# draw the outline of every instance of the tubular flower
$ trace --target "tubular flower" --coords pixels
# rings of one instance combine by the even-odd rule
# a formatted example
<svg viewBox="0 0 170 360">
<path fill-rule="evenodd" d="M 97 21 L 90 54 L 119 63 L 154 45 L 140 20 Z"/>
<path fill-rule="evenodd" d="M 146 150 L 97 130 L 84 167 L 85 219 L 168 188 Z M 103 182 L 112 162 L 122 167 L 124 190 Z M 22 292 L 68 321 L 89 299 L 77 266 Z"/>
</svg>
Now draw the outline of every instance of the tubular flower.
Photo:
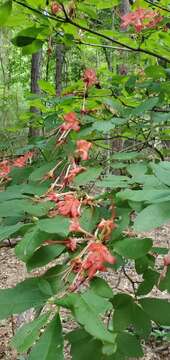
<svg viewBox="0 0 170 360">
<path fill-rule="evenodd" d="M 97 79 L 95 70 L 89 68 L 85 70 L 83 76 L 83 80 L 86 86 L 89 87 L 93 86 L 95 83 L 96 85 Z"/>
<path fill-rule="evenodd" d="M 108 220 L 102 219 L 100 223 L 98 225 L 98 229 L 101 230 L 102 233 L 101 233 L 103 240 L 108 240 L 111 234 L 112 230 L 116 228 L 116 224 L 113 221 L 113 219 Z"/>
<path fill-rule="evenodd" d="M 81 229 L 82 231 L 79 221 L 80 220 L 76 217 L 75 217 L 71 220 L 69 228 L 70 233 L 71 232 L 81 232 Z"/>
<path fill-rule="evenodd" d="M 88 248 L 88 252 L 87 256 L 83 262 L 82 265 L 82 269 L 87 271 L 88 278 L 90 279 L 94 277 L 97 271 L 106 271 L 106 268 L 105 263 L 115 264 L 116 262 L 116 258 L 113 256 L 111 254 L 105 245 L 104 245 L 100 243 L 94 243 L 96 242 L 92 243 L 91 243 Z"/>
<path fill-rule="evenodd" d="M 0 177 L 2 178 L 6 178 L 9 173 L 10 173 L 11 169 L 9 165 L 7 160 L 3 160 L 5 161 L 0 162 Z"/>
<path fill-rule="evenodd" d="M 170 264 L 170 254 L 166 254 L 168 255 L 165 255 L 163 259 L 164 265 L 165 266 L 169 266 Z"/>
<path fill-rule="evenodd" d="M 64 242 L 67 248 L 73 252 L 77 249 L 77 239 L 75 238 L 70 238 L 66 240 L 64 241 L 66 242 Z"/>
<path fill-rule="evenodd" d="M 139 32 L 146 28 L 151 28 L 153 27 L 164 18 L 155 11 L 141 8 L 138 8 L 137 10 L 133 12 L 129 12 L 128 14 L 122 16 L 121 19 L 122 20 L 121 27 L 122 29 L 126 29 L 129 25 L 131 25 L 135 28 L 136 32 Z"/>
<path fill-rule="evenodd" d="M 74 218 L 80 216 L 80 201 L 72 195 L 65 195 L 63 200 L 59 201 L 57 205 L 58 209 L 58 213 L 64 216 L 69 216 L 67 217 Z"/>
<path fill-rule="evenodd" d="M 67 185 L 73 181 L 76 176 L 77 175 L 82 172 L 86 170 L 86 168 L 84 167 L 79 167 L 77 166 L 75 167 L 69 171 L 68 176 L 67 174 L 64 178 L 64 185 Z"/>
<path fill-rule="evenodd" d="M 28 152 L 26 153 L 22 156 L 21 156 L 14 161 L 13 164 L 14 167 L 18 167 L 21 168 L 25 166 L 28 160 L 30 160 L 33 156 L 33 152 Z"/>
<path fill-rule="evenodd" d="M 80 124 L 78 119 L 75 113 L 73 112 L 71 112 L 64 115 L 64 121 L 65 121 L 60 127 L 61 131 L 66 131 L 70 130 L 79 131 L 80 129 Z"/>
<path fill-rule="evenodd" d="M 51 7 L 51 13 L 54 15 L 58 13 L 61 9 L 60 5 L 58 3 L 54 2 L 52 2 Z"/>
<path fill-rule="evenodd" d="M 92 146 L 92 143 L 89 142 L 85 140 L 78 140 L 77 143 L 77 149 L 76 151 L 83 161 L 84 160 L 88 160 L 88 152 Z"/>
<path fill-rule="evenodd" d="M 58 195 L 54 192 L 50 192 L 47 196 L 47 199 L 51 201 L 53 201 L 57 203 L 59 200 L 59 199 Z"/>
</svg>

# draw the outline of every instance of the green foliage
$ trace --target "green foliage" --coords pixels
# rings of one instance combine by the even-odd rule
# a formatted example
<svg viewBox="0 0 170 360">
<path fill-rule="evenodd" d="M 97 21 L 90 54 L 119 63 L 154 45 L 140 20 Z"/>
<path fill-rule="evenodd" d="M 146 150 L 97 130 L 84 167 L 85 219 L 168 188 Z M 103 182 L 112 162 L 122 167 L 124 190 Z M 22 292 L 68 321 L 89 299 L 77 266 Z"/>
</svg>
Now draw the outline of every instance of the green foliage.
<svg viewBox="0 0 170 360">
<path fill-rule="evenodd" d="M 152 322 L 161 326 L 170 326 L 170 304 L 167 299 L 153 298 L 150 293 L 154 287 L 170 293 L 170 267 L 162 268 L 165 261 L 162 257 L 168 253 L 168 248 L 155 246 L 154 241 L 138 232 L 151 230 L 169 222 L 170 218 L 170 166 L 168 161 L 169 149 L 165 143 L 170 140 L 169 131 L 170 72 L 168 67 L 170 62 L 169 47 L 168 16 L 160 9 L 160 14 L 165 17 L 154 26 L 145 24 L 142 32 L 136 32 L 133 24 L 121 31 L 120 24 L 121 20 L 117 13 L 120 2 L 116 0 L 57 1 L 62 6 L 55 8 L 56 4 L 48 4 L 46 0 L 3 1 L 0 10 L 0 25 L 2 29 L 2 39 L 9 35 L 11 54 L 3 48 L 1 66 L 4 86 L 0 91 L 3 95 L 0 112 L 12 107 L 9 117 L 5 113 L 0 135 L 1 147 L 0 179 L 2 184 L 0 195 L 0 242 L 9 238 L 17 239 L 15 250 L 16 257 L 25 262 L 28 271 L 44 267 L 42 276 L 30 278 L 11 288 L 0 290 L 0 320 L 32 308 L 37 311 L 36 318 L 19 329 L 11 342 L 20 354 L 28 351 L 28 360 L 64 360 L 64 339 L 70 343 L 72 359 L 121 360 L 143 357 L 142 343 L 148 340 L 152 330 Z M 30 81 L 29 76 L 30 60 L 29 56 L 41 50 L 43 59 L 41 79 L 37 82 L 40 92 L 36 94 L 28 94 Z M 58 71 L 58 66 L 63 56 L 62 93 L 56 96 L 56 89 L 59 84 L 54 84 L 54 68 Z M 66 312 L 79 326 L 66 334 L 63 324 Z M 10 99 L 10 91 L 15 94 L 20 80 L 23 95 L 15 107 Z M 41 129 L 43 134 L 25 141 L 30 125 L 33 130 Z M 120 276 L 125 277 L 131 290 L 119 291 Z M 156 258 L 159 253 L 162 263 L 158 269 Z M 150 10 L 152 6 L 142 2 L 140 6 Z M 133 270 L 132 279 L 127 268 L 130 264 Z M 114 278 L 114 292 L 108 280 Z M 100 272 L 109 271 L 109 276 L 100 276 Z M 18 155 L 20 164 L 18 168 L 15 161 Z M 135 4 L 130 10 L 134 11 L 139 5 Z M 159 6 L 168 6 L 163 0 Z M 10 114 L 15 113 L 15 122 Z M 24 133 L 17 136 L 18 131 Z"/>
<path fill-rule="evenodd" d="M 6 1 L 5 3 L 0 6 L 0 26 L 3 26 L 7 21 L 9 16 L 10 16 L 12 9 L 12 1 Z"/>
<path fill-rule="evenodd" d="M 50 323 L 32 350 L 28 358 L 30 360 L 36 360 L 38 355 L 42 360 L 46 360 L 50 359 L 53 360 L 57 359 L 60 360 L 64 360 L 63 347 L 63 340 L 61 323 L 59 315 L 56 315 L 52 321 Z"/>
<path fill-rule="evenodd" d="M 47 322 L 49 315 L 50 314 L 43 314 L 45 315 L 41 315 L 38 319 L 33 320 L 31 323 L 25 324 L 20 328 L 19 328 L 17 332 L 13 338 L 11 342 L 11 344 L 15 349 L 16 347 L 17 351 L 23 353 L 27 351 L 33 344 L 38 337 L 41 329 Z"/>
<path fill-rule="evenodd" d="M 13 314 L 21 313 L 30 308 L 35 307 L 39 307 L 46 303 L 47 300 L 49 296 L 40 290 L 39 285 L 39 280 L 35 278 L 36 279 L 28 279 L 23 282 L 18 284 L 15 288 L 6 289 L 4 290 L 0 289 L 0 319 L 2 319 L 9 316 Z"/>
</svg>

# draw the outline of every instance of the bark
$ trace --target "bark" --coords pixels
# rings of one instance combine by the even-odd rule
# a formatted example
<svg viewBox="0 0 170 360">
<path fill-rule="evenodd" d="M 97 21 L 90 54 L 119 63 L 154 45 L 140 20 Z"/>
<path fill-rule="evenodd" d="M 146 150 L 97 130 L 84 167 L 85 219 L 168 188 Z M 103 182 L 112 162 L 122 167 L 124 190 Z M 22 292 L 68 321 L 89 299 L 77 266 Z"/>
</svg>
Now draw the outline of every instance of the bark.
<svg viewBox="0 0 170 360">
<path fill-rule="evenodd" d="M 118 73 L 122 75 L 127 75 L 128 71 L 128 68 L 126 64 L 126 57 L 129 55 L 124 51 L 122 51 L 123 59 L 124 57 L 125 61 L 124 63 L 119 65 L 118 68 Z M 130 10 L 130 5 L 129 0 L 121 0 L 120 9 L 120 15 L 122 16 L 127 14 Z M 120 139 L 116 139 L 115 141 L 114 139 L 112 146 L 113 152 L 118 152 L 122 150 L 124 145 L 124 140 Z M 125 30 L 122 31 L 126 31 L 126 28 Z"/>
<path fill-rule="evenodd" d="M 56 94 L 57 96 L 61 96 L 62 88 L 62 74 L 64 62 L 64 55 L 65 51 L 64 50 L 64 45 L 62 44 L 57 44 L 56 49 L 56 71 L 55 76 Z"/>
<path fill-rule="evenodd" d="M 42 51 L 40 51 L 32 55 L 31 66 L 31 93 L 38 94 L 42 93 L 41 92 L 40 89 L 38 85 L 38 80 L 40 80 L 41 74 L 41 69 L 42 55 Z M 40 129 L 37 129 L 35 128 L 30 124 L 28 137 L 32 137 L 40 135 Z M 30 110 L 33 114 L 32 120 L 34 120 L 34 116 L 37 114 L 40 114 L 40 110 L 35 107 L 31 107 Z"/>
<path fill-rule="evenodd" d="M 120 11 L 121 16 L 126 15 L 130 10 L 130 5 L 129 0 L 121 0 Z"/>
</svg>

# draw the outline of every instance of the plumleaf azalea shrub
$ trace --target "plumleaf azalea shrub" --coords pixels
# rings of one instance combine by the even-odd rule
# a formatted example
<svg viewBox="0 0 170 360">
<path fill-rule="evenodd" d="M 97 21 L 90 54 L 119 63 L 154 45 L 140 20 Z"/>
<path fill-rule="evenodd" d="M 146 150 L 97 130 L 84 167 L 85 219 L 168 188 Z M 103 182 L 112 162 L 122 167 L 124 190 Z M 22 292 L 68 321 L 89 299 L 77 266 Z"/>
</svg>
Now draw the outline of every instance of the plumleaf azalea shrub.
<svg viewBox="0 0 170 360">
<path fill-rule="evenodd" d="M 143 54 L 143 62 L 149 54 L 153 56 L 141 72 L 128 75 L 110 75 L 111 80 L 107 81 L 92 68 L 86 68 L 81 77 L 71 88 L 64 89 L 61 97 L 56 97 L 53 86 L 44 80 L 39 81 L 42 93 L 38 98 L 42 113 L 42 119 L 45 135 L 28 149 L 20 149 L 20 155 L 12 159 L 4 159 L 0 164 L 0 176 L 2 188 L 0 195 L 0 241 L 10 238 L 16 239 L 15 255 L 26 264 L 30 277 L 12 288 L 0 290 L 0 319 L 7 318 L 14 314 L 19 314 L 31 308 L 35 310 L 35 319 L 21 327 L 14 336 L 12 344 L 20 354 L 27 353 L 27 360 L 41 359 L 46 360 L 64 359 L 64 344 L 69 343 L 72 360 L 92 358 L 98 360 L 125 360 L 129 358 L 139 358 L 144 355 L 142 345 L 148 338 L 151 333 L 153 325 L 170 326 L 170 303 L 167 298 L 170 287 L 170 260 L 167 248 L 155 246 L 153 239 L 141 233 L 170 222 L 170 163 L 165 160 L 166 152 L 160 145 L 168 134 L 170 88 L 169 83 L 169 69 L 159 65 L 155 59 L 170 61 L 167 48 L 168 36 L 167 17 L 160 11 L 153 10 L 146 4 L 119 19 L 119 28 L 128 28 L 126 34 L 115 29 L 114 38 L 110 30 L 98 28 L 95 22 L 101 10 L 108 10 L 119 5 L 117 1 L 66 1 L 52 2 L 46 7 L 45 1 L 6 1 L 0 9 L 1 26 L 10 26 L 10 22 L 14 21 L 17 11 L 21 11 L 21 19 L 29 17 L 33 23 L 32 27 L 24 29 L 24 24 L 12 41 L 15 46 L 21 47 L 24 54 L 31 54 L 39 50 L 54 30 L 52 23 L 56 25 L 55 30 L 63 32 L 63 42 L 73 45 L 76 40 L 89 41 L 89 33 L 93 23 L 95 39 L 106 37 L 108 41 L 113 41 L 134 51 L 134 47 Z M 108 152 L 108 140 L 110 139 L 119 138 L 134 142 L 117 152 Z M 63 309 L 67 310 L 76 323 L 76 328 L 69 332 L 64 332 L 63 319 Z M 119 287 L 120 276 L 126 277 L 129 282 L 129 291 Z M 153 287 L 167 295 L 163 298 L 151 296 Z M 133 267 L 136 281 L 129 277 L 127 270 L 129 264 Z M 155 42 L 161 37 L 160 47 L 156 46 L 158 53 L 154 54 Z M 42 275 L 31 277 L 31 272 L 36 269 Z M 115 281 L 107 282 L 107 273 Z M 156 261 L 159 254 L 161 261 Z M 37 25 L 33 24 L 36 17 Z M 167 5 L 162 1 L 162 7 Z"/>
</svg>

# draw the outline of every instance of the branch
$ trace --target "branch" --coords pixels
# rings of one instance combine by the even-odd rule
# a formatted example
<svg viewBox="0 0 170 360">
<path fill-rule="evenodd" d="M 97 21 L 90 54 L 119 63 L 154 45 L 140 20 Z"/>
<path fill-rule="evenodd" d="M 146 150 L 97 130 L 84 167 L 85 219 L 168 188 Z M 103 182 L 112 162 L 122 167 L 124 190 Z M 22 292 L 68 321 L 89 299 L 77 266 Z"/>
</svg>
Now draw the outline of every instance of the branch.
<svg viewBox="0 0 170 360">
<path fill-rule="evenodd" d="M 87 46 L 96 47 L 107 48 L 115 50 L 131 51 L 131 50 L 123 48 L 124 47 L 116 47 L 108 45 L 102 44 L 97 44 L 87 43 L 79 41 L 75 41 L 75 43 L 79 45 L 83 45 Z"/>
<path fill-rule="evenodd" d="M 43 10 L 42 11 L 35 8 L 33 8 L 30 6 L 26 4 L 21 2 L 18 0 L 11 0 L 17 4 L 22 6 L 26 8 L 27 9 L 31 10 L 32 12 L 37 13 L 37 14 L 45 17 L 46 18 L 48 17 L 50 19 L 61 22 L 65 22 L 65 19 L 59 16 L 54 16 L 46 11 L 45 9 Z"/>
<path fill-rule="evenodd" d="M 169 9 L 162 6 L 158 5 L 157 4 L 152 2 L 153 1 L 148 0 L 144 0 L 145 2 L 153 6 L 162 10 L 170 13 L 170 10 Z"/>
<path fill-rule="evenodd" d="M 138 282 L 133 281 L 129 275 L 127 273 L 124 266 L 123 265 L 122 270 L 126 278 L 128 279 L 132 286 L 135 297 L 136 299 L 136 291 L 135 284 Z"/>
<path fill-rule="evenodd" d="M 137 48 L 135 48 L 129 45 L 123 43 L 115 39 L 103 34 L 91 29 L 90 29 L 75 22 L 70 18 L 69 18 L 67 14 L 67 18 L 64 19 L 64 18 L 57 16 L 53 17 L 52 15 L 48 13 L 44 10 L 41 11 L 33 8 L 17 0 L 12 0 L 19 5 L 23 6 L 34 12 L 38 13 L 38 14 L 50 19 L 64 23 L 68 23 L 80 29 L 90 33 L 94 35 L 98 36 L 115 44 L 119 46 L 121 46 L 134 52 L 138 52 L 142 53 L 155 57 L 159 59 L 167 62 L 170 63 L 170 59 L 168 59 L 163 56 L 153 52 L 146 49 L 143 49 L 139 47 Z"/>
</svg>

